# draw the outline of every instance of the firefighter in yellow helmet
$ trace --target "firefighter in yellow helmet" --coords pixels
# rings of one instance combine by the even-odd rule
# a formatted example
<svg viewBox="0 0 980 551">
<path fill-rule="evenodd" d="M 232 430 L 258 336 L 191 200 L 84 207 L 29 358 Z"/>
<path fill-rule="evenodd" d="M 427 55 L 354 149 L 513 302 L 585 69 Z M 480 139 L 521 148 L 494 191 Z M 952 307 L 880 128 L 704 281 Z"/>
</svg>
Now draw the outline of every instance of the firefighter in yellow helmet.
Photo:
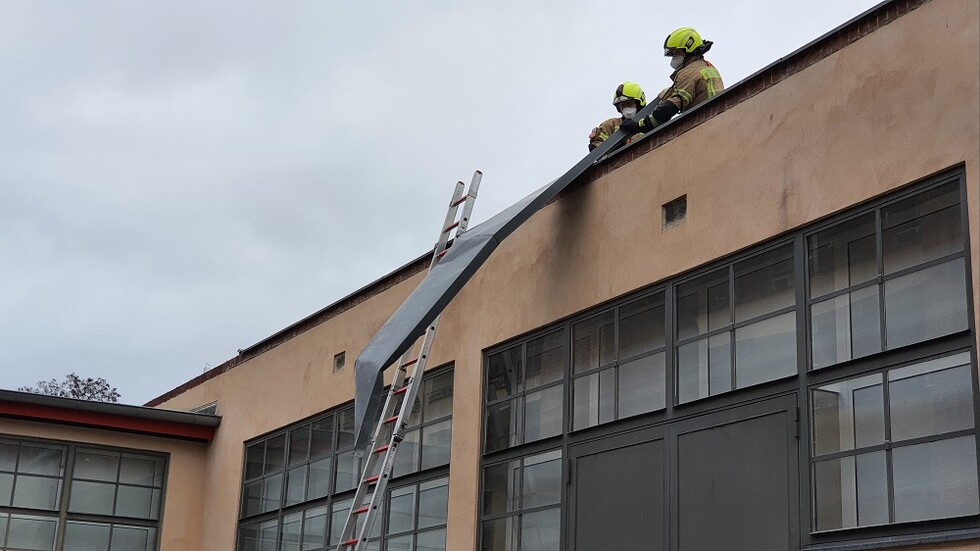
<svg viewBox="0 0 980 551">
<path fill-rule="evenodd" d="M 613 104 L 621 116 L 608 119 L 592 130 L 589 136 L 589 151 L 593 150 L 602 142 L 611 136 L 619 127 L 623 120 L 630 119 L 641 109 L 646 105 L 645 93 L 637 83 L 626 81 L 618 86 L 614 94 Z M 632 139 L 642 136 L 642 132 L 629 138 L 625 143 L 629 143 Z"/>
<path fill-rule="evenodd" d="M 622 129 L 631 132 L 646 132 L 667 121 L 677 113 L 682 113 L 698 105 L 722 91 L 724 86 L 720 73 L 711 63 L 704 59 L 704 55 L 712 46 L 713 42 L 704 40 L 696 30 L 690 27 L 682 27 L 669 34 L 664 42 L 664 55 L 670 58 L 670 65 L 675 71 L 670 77 L 674 84 L 659 94 L 652 113 L 638 120 L 631 119 L 623 122 Z"/>
</svg>

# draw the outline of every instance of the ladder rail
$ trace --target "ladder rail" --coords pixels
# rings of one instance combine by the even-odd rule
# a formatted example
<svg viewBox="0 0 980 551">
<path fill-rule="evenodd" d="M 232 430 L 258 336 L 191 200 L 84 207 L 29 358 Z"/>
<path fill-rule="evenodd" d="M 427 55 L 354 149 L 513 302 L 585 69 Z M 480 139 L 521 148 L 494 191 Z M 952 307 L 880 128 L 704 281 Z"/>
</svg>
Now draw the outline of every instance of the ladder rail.
<svg viewBox="0 0 980 551">
<path fill-rule="evenodd" d="M 335 550 L 363 551 L 367 546 L 379 509 L 384 502 L 388 482 L 393 470 L 395 456 L 407 428 L 441 316 L 435 318 L 424 333 L 418 356 L 410 360 L 414 346 L 407 350 L 400 360 L 367 448 L 356 452 L 363 460 L 359 483 Z M 443 225 L 434 249 L 430 269 L 437 264 L 448 251 L 451 242 L 450 235 L 455 238 L 466 232 L 483 173 L 477 169 L 474 174 L 468 189 L 461 180 L 456 184 Z M 386 435 L 389 424 L 391 432 Z M 396 408 L 398 413 L 392 416 Z M 377 447 L 383 441 L 387 443 Z"/>
</svg>

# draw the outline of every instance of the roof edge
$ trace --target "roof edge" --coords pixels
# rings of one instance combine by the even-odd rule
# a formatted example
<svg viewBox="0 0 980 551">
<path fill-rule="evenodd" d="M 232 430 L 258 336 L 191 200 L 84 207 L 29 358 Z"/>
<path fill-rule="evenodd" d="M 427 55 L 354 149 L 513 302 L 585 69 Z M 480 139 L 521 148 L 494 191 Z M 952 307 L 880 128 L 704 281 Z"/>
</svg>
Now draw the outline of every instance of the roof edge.
<svg viewBox="0 0 980 551">
<path fill-rule="evenodd" d="M 211 441 L 221 421 L 220 416 L 176 411 L 129 405 L 101 402 L 7 390 L 0 390 L 0 417 L 9 417 L 35 421 L 75 425 L 108 430 L 115 430 L 163 437 L 204 441 Z"/>
</svg>

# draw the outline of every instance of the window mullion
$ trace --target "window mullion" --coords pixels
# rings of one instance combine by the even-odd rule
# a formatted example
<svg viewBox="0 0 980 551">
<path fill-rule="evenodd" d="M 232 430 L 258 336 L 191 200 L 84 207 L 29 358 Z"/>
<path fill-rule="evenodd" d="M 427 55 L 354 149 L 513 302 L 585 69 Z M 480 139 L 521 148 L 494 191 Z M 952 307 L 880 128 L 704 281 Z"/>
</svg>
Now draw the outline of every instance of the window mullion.
<svg viewBox="0 0 980 551">
<path fill-rule="evenodd" d="M 889 523 L 895 523 L 894 486 L 892 452 L 892 439 L 891 422 L 890 399 L 890 385 L 888 377 L 889 370 L 884 370 L 882 374 L 883 408 L 885 439 L 885 443 L 887 447 L 885 451 L 886 467 L 886 479 Z"/>
</svg>

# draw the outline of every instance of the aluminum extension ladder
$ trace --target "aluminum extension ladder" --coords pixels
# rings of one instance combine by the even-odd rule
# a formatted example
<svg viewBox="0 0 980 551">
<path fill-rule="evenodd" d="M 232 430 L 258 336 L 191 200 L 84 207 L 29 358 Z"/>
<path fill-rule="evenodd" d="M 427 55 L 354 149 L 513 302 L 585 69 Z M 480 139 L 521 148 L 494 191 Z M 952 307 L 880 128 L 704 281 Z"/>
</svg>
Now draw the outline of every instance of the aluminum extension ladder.
<svg viewBox="0 0 980 551">
<path fill-rule="evenodd" d="M 365 551 L 380 506 L 384 501 L 387 485 L 393 469 L 395 455 L 402 440 L 411 414 L 439 322 L 439 316 L 425 330 L 419 354 L 413 358 L 414 346 L 408 350 L 400 360 L 371 440 L 367 447 L 366 457 L 356 492 L 336 550 L 341 551 Z M 482 177 L 481 171 L 475 171 L 468 189 L 464 192 L 465 184 L 461 181 L 457 182 L 439 238 L 434 248 L 430 269 L 438 263 L 448 251 L 451 235 L 456 238 L 466 231 Z"/>
</svg>

